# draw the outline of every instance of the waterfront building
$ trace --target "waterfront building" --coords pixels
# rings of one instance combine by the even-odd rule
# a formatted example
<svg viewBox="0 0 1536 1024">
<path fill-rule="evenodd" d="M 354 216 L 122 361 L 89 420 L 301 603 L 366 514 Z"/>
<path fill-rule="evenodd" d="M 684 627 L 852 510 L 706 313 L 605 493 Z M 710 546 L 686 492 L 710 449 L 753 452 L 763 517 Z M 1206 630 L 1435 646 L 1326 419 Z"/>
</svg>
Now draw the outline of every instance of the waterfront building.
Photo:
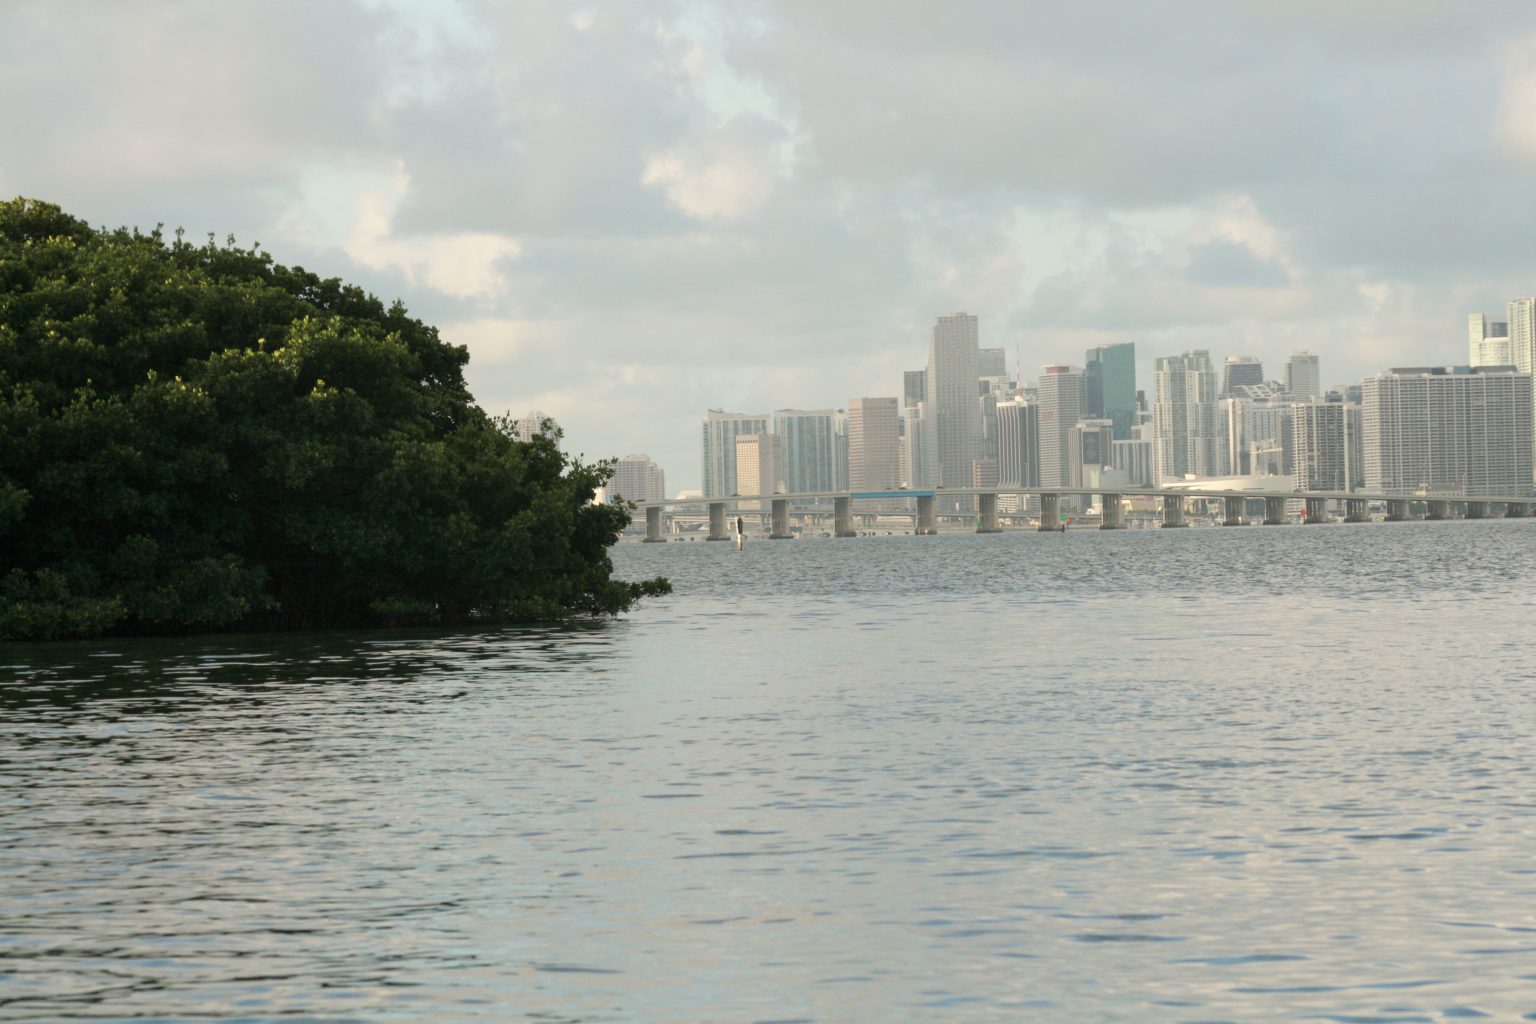
<svg viewBox="0 0 1536 1024">
<path fill-rule="evenodd" d="M 856 491 L 891 490 L 901 485 L 900 467 L 899 400 L 894 397 L 865 397 L 849 399 L 847 421 L 849 489 Z"/>
<path fill-rule="evenodd" d="M 1481 313 L 1468 315 L 1469 367 L 1515 365 L 1513 360 L 1508 321 L 1500 321 Z"/>
<path fill-rule="evenodd" d="M 1039 487 L 1039 407 L 1037 403 L 1019 399 L 998 403 L 996 407 L 998 480 L 1000 486 Z"/>
<path fill-rule="evenodd" d="M 1272 383 L 1238 385 L 1233 396 L 1220 400 L 1218 414 L 1221 421 L 1223 474 L 1234 476 L 1291 475 L 1291 411 L 1294 404 L 1286 398 L 1282 386 Z"/>
<path fill-rule="evenodd" d="M 1039 407 L 1038 419 L 1039 485 L 1043 487 L 1071 487 L 1070 429 L 1082 418 L 1085 370 L 1080 367 L 1065 365 L 1047 365 L 1038 381 Z"/>
<path fill-rule="evenodd" d="M 832 491 L 837 488 L 837 455 L 838 435 L 836 423 L 837 413 L 832 409 L 814 410 L 780 409 L 772 413 L 772 432 L 781 438 L 783 454 L 783 473 L 788 493 L 811 493 Z"/>
<path fill-rule="evenodd" d="M 904 409 L 902 413 L 902 453 L 905 463 L 903 485 L 914 489 L 930 487 L 931 474 L 928 463 L 931 447 L 926 436 L 927 424 L 925 413 L 925 403 L 919 402 Z"/>
<path fill-rule="evenodd" d="M 1296 488 L 1306 491 L 1350 491 L 1360 489 L 1364 482 L 1360 407 L 1350 403 L 1314 401 L 1294 404 L 1290 418 L 1292 435 L 1291 448 Z"/>
<path fill-rule="evenodd" d="M 737 493 L 744 496 L 780 493 L 787 490 L 783 477 L 783 441 L 777 434 L 765 433 L 737 435 L 735 439 L 735 456 L 737 480 Z M 752 503 L 743 503 L 742 508 L 750 508 Z"/>
<path fill-rule="evenodd" d="M 1239 355 L 1226 357 L 1223 366 L 1222 382 L 1219 397 L 1223 399 L 1232 397 L 1238 393 L 1237 388 L 1245 386 L 1262 385 L 1264 381 L 1262 364 L 1256 357 Z"/>
<path fill-rule="evenodd" d="M 980 456 L 980 410 L 977 402 L 978 392 L 979 333 L 977 317 L 963 313 L 938 318 L 934 327 L 925 377 L 924 440 L 928 447 L 927 469 L 930 475 L 929 485 L 939 487 L 968 487 L 971 476 L 971 460 Z"/>
<path fill-rule="evenodd" d="M 1078 487 L 1090 486 L 1102 468 L 1113 465 L 1113 422 L 1107 419 L 1081 419 L 1068 430 L 1069 486 Z"/>
<path fill-rule="evenodd" d="M 1487 495 L 1530 495 L 1532 491 L 1532 374 L 1507 367 L 1413 367 L 1392 369 L 1364 379 L 1361 426 L 1366 490 L 1408 494 Z"/>
<path fill-rule="evenodd" d="M 1206 350 L 1190 350 L 1178 356 L 1163 357 L 1156 360 L 1154 415 L 1154 458 L 1157 482 L 1182 481 L 1188 476 L 1204 477 L 1224 475 L 1220 422 L 1217 405 L 1217 376 Z"/>
<path fill-rule="evenodd" d="M 636 502 L 662 500 L 666 498 L 664 471 L 655 465 L 647 455 L 626 455 L 615 463 L 614 474 L 608 486 L 609 496 Z"/>
<path fill-rule="evenodd" d="M 992 377 L 1007 377 L 1006 360 L 1006 351 L 1003 347 L 978 348 L 978 376 L 983 378 Z"/>
<path fill-rule="evenodd" d="M 1297 351 L 1291 356 L 1287 364 L 1285 384 L 1287 393 L 1293 401 L 1303 401 L 1321 397 L 1321 383 L 1319 357 L 1306 351 Z"/>
<path fill-rule="evenodd" d="M 834 415 L 834 458 L 835 464 L 833 489 L 837 491 L 849 490 L 848 425 L 847 413 L 843 410 L 835 410 Z"/>
<path fill-rule="evenodd" d="M 1152 486 L 1154 482 L 1152 444 L 1149 427 L 1139 425 L 1133 428 L 1133 438 L 1126 440 L 1116 440 L 1112 442 L 1111 465 L 1123 475 L 1130 486 Z"/>
<path fill-rule="evenodd" d="M 736 465 L 736 438 L 741 435 L 768 433 L 770 420 L 766 414 L 740 414 L 711 409 L 701 423 L 701 444 L 703 489 L 706 497 L 723 497 L 738 493 Z"/>
<path fill-rule="evenodd" d="M 1111 420 L 1115 439 L 1130 439 L 1132 427 L 1138 422 L 1134 342 L 1087 349 L 1084 371 L 1084 401 L 1083 416 Z"/>
</svg>

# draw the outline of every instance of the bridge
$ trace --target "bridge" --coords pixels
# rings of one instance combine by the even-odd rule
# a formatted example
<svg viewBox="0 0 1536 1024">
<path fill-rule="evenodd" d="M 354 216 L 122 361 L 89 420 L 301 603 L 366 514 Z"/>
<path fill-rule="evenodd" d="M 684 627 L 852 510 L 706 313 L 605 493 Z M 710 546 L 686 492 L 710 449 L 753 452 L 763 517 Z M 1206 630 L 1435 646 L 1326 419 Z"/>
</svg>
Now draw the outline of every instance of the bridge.
<svg viewBox="0 0 1536 1024">
<path fill-rule="evenodd" d="M 1374 493 L 1357 491 L 1231 490 L 1192 485 L 1188 487 L 1116 488 L 1112 491 L 1086 491 L 1081 487 L 1041 488 L 945 488 L 928 490 L 842 491 L 659 500 L 635 504 L 645 514 L 646 542 L 663 542 L 662 525 L 664 511 L 682 506 L 708 506 L 708 540 L 727 540 L 726 510 L 750 503 L 756 512 L 770 505 L 770 539 L 791 539 L 790 503 L 833 502 L 834 536 L 854 537 L 853 502 L 901 499 L 915 501 L 915 532 L 919 535 L 937 534 L 939 515 L 976 517 L 976 533 L 1000 533 L 998 495 L 1038 496 L 1040 506 L 1039 531 L 1062 531 L 1061 504 L 1064 497 L 1100 494 L 1101 530 L 1125 528 L 1124 499 L 1130 497 L 1160 499 L 1160 527 L 1187 527 L 1186 502 L 1190 499 L 1221 500 L 1224 526 L 1248 525 L 1248 502 L 1264 501 L 1263 525 L 1285 524 L 1287 502 L 1304 502 L 1303 522 L 1310 524 L 1327 522 L 1327 502 L 1343 502 L 1346 522 L 1370 522 L 1369 504 L 1385 503 L 1387 522 L 1418 518 L 1417 506 L 1423 506 L 1423 518 L 1430 520 L 1491 518 L 1497 511 L 1507 518 L 1531 517 L 1536 500 L 1534 495 L 1470 496 L 1435 494 Z M 951 498 L 966 499 L 964 511 L 939 511 L 937 502 Z"/>
</svg>

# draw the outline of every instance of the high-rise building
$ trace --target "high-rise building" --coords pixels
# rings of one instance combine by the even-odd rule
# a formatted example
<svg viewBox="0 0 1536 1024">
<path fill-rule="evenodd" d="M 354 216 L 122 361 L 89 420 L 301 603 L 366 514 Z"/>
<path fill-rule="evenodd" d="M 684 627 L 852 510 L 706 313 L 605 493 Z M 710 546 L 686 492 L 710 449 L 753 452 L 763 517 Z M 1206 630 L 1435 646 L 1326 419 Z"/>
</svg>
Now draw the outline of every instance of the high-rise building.
<svg viewBox="0 0 1536 1024">
<path fill-rule="evenodd" d="M 909 370 L 903 372 L 903 408 L 910 408 L 926 400 L 926 370 Z"/>
<path fill-rule="evenodd" d="M 1007 377 L 1006 360 L 1006 351 L 1003 347 L 978 348 L 978 376 L 983 378 L 990 377 Z"/>
<path fill-rule="evenodd" d="M 1133 437 L 1128 440 L 1115 440 L 1112 445 L 1112 466 L 1125 475 L 1127 483 L 1133 486 L 1152 486 L 1154 482 L 1151 430 L 1147 425 L 1133 426 Z"/>
<path fill-rule="evenodd" d="M 834 412 L 834 444 L 835 468 L 833 490 L 838 491 L 849 490 L 848 434 L 847 413 L 841 409 Z"/>
<path fill-rule="evenodd" d="M 1091 471 L 1113 466 L 1113 422 L 1106 419 L 1082 419 L 1068 430 L 1069 486 L 1077 487 L 1090 486 L 1097 475 Z"/>
<path fill-rule="evenodd" d="M 850 398 L 848 408 L 848 447 L 849 489 L 855 491 L 874 491 L 895 489 L 901 485 L 899 442 L 899 400 L 894 397 Z"/>
<path fill-rule="evenodd" d="M 1294 404 L 1284 397 L 1283 389 L 1260 383 L 1256 385 L 1239 385 L 1234 396 L 1220 400 L 1218 414 L 1221 422 L 1222 448 L 1222 472 L 1229 475 L 1256 476 L 1291 475 L 1291 411 Z"/>
<path fill-rule="evenodd" d="M 1039 407 L 1037 403 L 1017 399 L 998 403 L 996 408 L 998 449 L 998 482 L 1000 486 L 1029 487 L 1039 486 Z"/>
<path fill-rule="evenodd" d="M 1507 329 L 1510 347 L 1511 362 L 1518 370 L 1536 373 L 1536 297 L 1525 297 L 1513 300 L 1508 304 L 1507 317 Z"/>
<path fill-rule="evenodd" d="M 1305 491 L 1351 491 L 1359 489 L 1364 482 L 1363 451 L 1360 407 L 1350 403 L 1313 401 L 1293 404 L 1291 419 L 1292 439 L 1291 449 L 1296 488 Z"/>
<path fill-rule="evenodd" d="M 938 318 L 934 328 L 925 380 L 925 437 L 932 453 L 929 469 L 932 475 L 930 484 L 939 487 L 968 487 L 971 479 L 971 461 L 979 456 L 981 428 L 978 398 L 978 321 L 975 316 L 958 313 Z"/>
<path fill-rule="evenodd" d="M 902 438 L 901 459 L 904 466 L 902 481 L 904 486 L 915 489 L 930 486 L 931 473 L 927 463 L 931 448 L 926 436 L 927 428 L 925 413 L 925 403 L 919 402 L 902 409 Z"/>
<path fill-rule="evenodd" d="M 1039 487 L 1071 487 L 1070 429 L 1081 419 L 1084 399 L 1084 368 L 1065 365 L 1046 365 L 1037 383 L 1040 406 L 1038 418 L 1039 468 Z"/>
<path fill-rule="evenodd" d="M 1392 369 L 1363 380 L 1362 432 L 1365 489 L 1390 493 L 1483 496 L 1532 494 L 1532 374 L 1508 368 L 1416 367 Z"/>
<path fill-rule="evenodd" d="M 1239 386 L 1260 385 L 1264 383 L 1262 363 L 1256 358 L 1251 356 L 1228 356 L 1224 361 L 1222 382 L 1219 397 L 1225 399 L 1233 396 Z"/>
<path fill-rule="evenodd" d="M 782 438 L 772 433 L 740 434 L 735 439 L 735 454 L 738 494 L 743 495 L 769 495 L 785 491 L 782 469 L 783 461 Z"/>
<path fill-rule="evenodd" d="M 547 414 L 538 410 L 533 410 L 513 422 L 513 428 L 518 439 L 526 441 L 537 435 L 545 435 L 553 437 L 558 441 L 561 433 L 558 424 Z"/>
<path fill-rule="evenodd" d="M 770 420 L 766 414 L 743 414 L 709 410 L 701 425 L 701 440 L 703 493 L 706 498 L 728 496 L 738 493 L 736 465 L 736 437 L 745 434 L 768 433 Z"/>
<path fill-rule="evenodd" d="M 837 448 L 836 411 L 832 410 L 808 410 L 782 409 L 772 413 L 772 432 L 781 438 L 784 458 L 782 470 L 788 493 L 817 493 L 835 490 L 837 482 L 836 466 Z"/>
<path fill-rule="evenodd" d="M 614 474 L 608 486 L 609 494 L 613 497 L 637 502 L 662 500 L 666 498 L 663 469 L 655 465 L 647 455 L 629 455 L 617 460 L 614 469 Z"/>
<path fill-rule="evenodd" d="M 1137 423 L 1137 398 L 1134 342 L 1087 349 L 1084 379 L 1084 416 L 1111 420 L 1115 437 L 1119 439 L 1130 439 L 1132 427 Z"/>
<path fill-rule="evenodd" d="M 1224 466 L 1221 423 L 1216 402 L 1217 376 L 1206 350 L 1191 350 L 1177 356 L 1163 357 L 1156 360 L 1154 414 L 1154 460 L 1158 483 L 1183 480 L 1188 475 L 1203 477 L 1224 475 Z"/>
<path fill-rule="evenodd" d="M 1514 365 L 1512 356 L 1508 322 L 1495 320 L 1484 314 L 1468 314 L 1469 366 L 1474 367 L 1487 366 Z"/>
<path fill-rule="evenodd" d="M 1322 396 L 1319 357 L 1306 351 L 1299 351 L 1292 354 L 1287 364 L 1285 385 L 1287 393 L 1293 401 L 1304 401 Z"/>
</svg>

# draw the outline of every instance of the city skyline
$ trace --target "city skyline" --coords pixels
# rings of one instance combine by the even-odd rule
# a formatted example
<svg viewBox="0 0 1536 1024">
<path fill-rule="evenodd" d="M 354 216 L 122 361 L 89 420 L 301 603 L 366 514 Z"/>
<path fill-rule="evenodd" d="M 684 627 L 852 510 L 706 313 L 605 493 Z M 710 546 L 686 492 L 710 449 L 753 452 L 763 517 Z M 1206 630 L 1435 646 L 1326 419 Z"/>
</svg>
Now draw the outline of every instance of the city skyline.
<svg viewBox="0 0 1536 1024">
<path fill-rule="evenodd" d="M 1536 205 L 1528 201 L 1536 160 L 1536 14 L 1529 4 L 1176 5 L 1108 1 L 1089 10 L 997 6 L 944 12 L 893 2 L 877 18 L 835 5 L 476 6 L 403 0 L 224 7 L 19 0 L 0 9 L 0 75 L 17 102 L 0 111 L 9 146 L 0 164 L 0 192 L 54 201 L 90 222 L 259 241 L 279 262 L 360 283 L 388 302 L 396 298 L 472 355 L 467 378 L 478 402 L 493 413 L 545 410 L 563 426 L 567 449 L 594 459 L 647 450 L 676 490 L 700 487 L 694 437 L 700 409 L 843 408 L 852 396 L 902 394 L 879 368 L 915 369 L 935 316 L 959 308 L 980 317 L 984 346 L 1004 348 L 1012 365 L 1078 364 L 1086 351 L 1134 341 L 1144 389 L 1159 356 L 1191 350 L 1256 356 L 1274 379 L 1293 350 L 1319 354 L 1328 387 L 1395 366 L 1462 363 L 1449 346 L 1477 311 L 1502 321 L 1509 298 L 1536 293 Z M 250 88 L 280 66 L 280 87 Z M 154 76 L 132 54 L 159 54 Z"/>
</svg>

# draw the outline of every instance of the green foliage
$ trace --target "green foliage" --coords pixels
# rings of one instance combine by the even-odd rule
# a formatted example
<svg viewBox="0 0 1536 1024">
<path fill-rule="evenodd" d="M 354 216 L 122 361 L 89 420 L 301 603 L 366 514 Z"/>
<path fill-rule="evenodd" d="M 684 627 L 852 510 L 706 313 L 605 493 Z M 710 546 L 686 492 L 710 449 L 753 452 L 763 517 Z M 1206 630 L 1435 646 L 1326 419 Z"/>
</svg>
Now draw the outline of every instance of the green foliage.
<svg viewBox="0 0 1536 1024">
<path fill-rule="evenodd" d="M 517 441 L 508 423 L 474 406 L 463 379 L 467 351 L 440 341 L 436 330 L 352 286 L 275 264 L 259 250 L 164 239 L 159 232 L 96 231 L 49 204 L 20 199 L 0 204 L 0 636 L 21 639 L 242 628 L 295 628 L 615 614 L 668 584 L 615 582 L 608 550 L 629 517 L 623 508 L 590 504 L 612 467 L 567 459 L 549 436 Z"/>
</svg>

